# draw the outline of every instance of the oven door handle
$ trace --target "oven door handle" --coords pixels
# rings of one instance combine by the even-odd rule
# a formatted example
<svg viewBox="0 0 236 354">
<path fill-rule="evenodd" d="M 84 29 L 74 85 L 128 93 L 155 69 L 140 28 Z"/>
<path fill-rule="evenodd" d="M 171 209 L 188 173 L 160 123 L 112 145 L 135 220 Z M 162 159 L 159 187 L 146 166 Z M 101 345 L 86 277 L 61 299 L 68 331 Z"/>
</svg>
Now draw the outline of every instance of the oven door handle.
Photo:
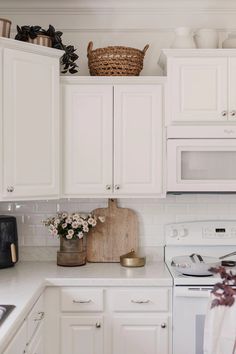
<svg viewBox="0 0 236 354">
<path fill-rule="evenodd" d="M 209 298 L 211 294 L 212 289 L 213 289 L 212 287 L 206 288 L 190 287 L 186 289 L 175 287 L 174 290 L 174 297 L 179 297 L 198 298 Z"/>
</svg>

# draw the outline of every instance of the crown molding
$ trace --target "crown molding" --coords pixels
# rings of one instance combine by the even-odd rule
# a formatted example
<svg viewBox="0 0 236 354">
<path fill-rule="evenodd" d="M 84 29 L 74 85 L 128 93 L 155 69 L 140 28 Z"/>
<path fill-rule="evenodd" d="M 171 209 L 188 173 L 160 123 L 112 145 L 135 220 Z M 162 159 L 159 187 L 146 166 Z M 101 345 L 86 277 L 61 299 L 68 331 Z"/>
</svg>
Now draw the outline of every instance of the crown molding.
<svg viewBox="0 0 236 354">
<path fill-rule="evenodd" d="M 34 14 L 37 12 L 38 15 L 49 14 L 59 15 L 82 14 L 105 14 L 110 15 L 115 13 L 126 14 L 146 13 L 149 14 L 154 12 L 159 14 L 182 13 L 191 13 L 198 14 L 207 13 L 226 14 L 236 12 L 236 2 L 233 0 L 144 0 L 68 0 L 66 1 L 62 0 L 41 0 L 40 2 L 37 0 L 1 0 L 0 6 L 1 14 Z"/>
</svg>

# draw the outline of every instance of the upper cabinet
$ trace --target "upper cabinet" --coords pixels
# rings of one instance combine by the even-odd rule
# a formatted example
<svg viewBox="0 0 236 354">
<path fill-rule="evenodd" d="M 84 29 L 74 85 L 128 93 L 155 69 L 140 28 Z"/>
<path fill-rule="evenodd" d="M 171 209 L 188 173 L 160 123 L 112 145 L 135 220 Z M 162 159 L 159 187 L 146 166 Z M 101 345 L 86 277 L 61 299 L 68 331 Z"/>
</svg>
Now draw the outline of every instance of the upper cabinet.
<svg viewBox="0 0 236 354">
<path fill-rule="evenodd" d="M 59 58 L 63 52 L 53 49 L 7 39 L 0 39 L 0 59 L 1 69 L 0 73 L 2 85 L 0 94 L 1 106 L 1 122 L 2 138 L 1 164 L 2 172 L 1 191 L 2 199 L 8 200 L 46 198 L 59 197 L 59 79 Z"/>
<path fill-rule="evenodd" d="M 74 80 L 71 82 L 64 81 L 62 93 L 64 99 L 63 112 L 63 132 L 64 152 L 63 175 L 63 193 L 65 197 L 93 195 L 98 196 L 161 196 L 163 192 L 163 139 L 162 126 L 163 114 L 162 110 L 163 90 L 163 85 L 159 84 L 120 85 L 104 84 L 96 84 L 80 85 Z"/>
<path fill-rule="evenodd" d="M 112 135 L 113 127 L 112 114 L 113 116 L 113 87 L 109 85 L 65 85 L 62 92 L 63 102 L 63 130 L 63 169 L 62 173 L 63 181 L 63 191 L 65 195 L 96 194 L 109 194 L 111 191 L 113 178 L 112 173 L 113 149 L 112 143 L 113 139 Z"/>
<path fill-rule="evenodd" d="M 236 74 L 236 50 L 230 50 L 221 49 L 213 50 L 203 50 L 199 49 L 191 50 L 178 50 L 163 50 L 167 60 L 166 62 L 168 81 L 168 115 L 167 124 L 181 124 L 208 123 L 223 124 L 236 122 L 236 81 L 232 79 Z"/>
</svg>

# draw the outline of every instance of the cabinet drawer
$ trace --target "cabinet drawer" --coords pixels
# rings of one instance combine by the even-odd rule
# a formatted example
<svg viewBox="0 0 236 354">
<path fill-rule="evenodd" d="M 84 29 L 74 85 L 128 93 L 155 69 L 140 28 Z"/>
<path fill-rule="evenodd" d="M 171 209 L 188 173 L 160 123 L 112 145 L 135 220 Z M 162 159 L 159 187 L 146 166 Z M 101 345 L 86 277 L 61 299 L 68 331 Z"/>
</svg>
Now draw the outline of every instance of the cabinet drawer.
<svg viewBox="0 0 236 354">
<path fill-rule="evenodd" d="M 103 311 L 104 306 L 103 301 L 103 289 L 85 289 L 77 288 L 79 289 L 73 288 L 65 288 L 61 290 L 61 310 L 64 311 L 80 312 L 89 311 L 94 312 L 99 311 Z"/>
<path fill-rule="evenodd" d="M 122 311 L 127 312 L 133 311 L 138 312 L 161 311 L 168 311 L 169 307 L 170 294 L 168 289 L 157 289 L 153 290 L 153 289 L 138 290 L 134 288 L 135 289 L 129 290 L 117 290 L 111 292 L 111 302 L 112 310 L 117 311 Z"/>
<path fill-rule="evenodd" d="M 27 341 L 29 342 L 31 339 L 36 330 L 42 321 L 44 317 L 44 301 L 43 296 L 40 296 L 40 297 L 35 304 L 29 314 L 27 319 L 28 331 Z"/>
</svg>

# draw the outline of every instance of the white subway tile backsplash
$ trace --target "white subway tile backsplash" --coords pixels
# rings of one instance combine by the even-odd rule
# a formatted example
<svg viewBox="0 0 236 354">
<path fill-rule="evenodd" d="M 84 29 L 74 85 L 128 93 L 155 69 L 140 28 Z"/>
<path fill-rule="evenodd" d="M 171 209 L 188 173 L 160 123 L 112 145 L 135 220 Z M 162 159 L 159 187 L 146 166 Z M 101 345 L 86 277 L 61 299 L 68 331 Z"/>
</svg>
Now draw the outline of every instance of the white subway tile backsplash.
<svg viewBox="0 0 236 354">
<path fill-rule="evenodd" d="M 222 219 L 236 219 L 236 195 L 218 194 L 182 194 L 178 195 L 169 195 L 164 199 L 144 199 L 140 198 L 136 199 L 118 199 L 118 206 L 133 209 L 137 214 L 139 221 L 139 230 L 140 246 L 150 250 L 156 247 L 162 248 L 165 243 L 164 232 L 164 227 L 166 223 L 180 222 L 197 220 Z M 47 256 L 53 258 L 56 254 L 55 249 L 58 249 L 59 244 L 59 240 L 50 235 L 47 228 L 42 224 L 42 220 L 54 215 L 58 211 L 79 212 L 90 212 L 95 209 L 107 206 L 107 199 L 66 199 L 51 201 L 40 201 L 18 202 L 14 203 L 4 202 L 0 203 L 0 213 L 17 216 L 17 221 L 19 240 L 19 244 L 24 251 L 20 253 L 22 259 L 31 258 L 29 251 L 35 248 L 38 250 L 34 252 L 34 260 L 40 254 L 40 250 L 44 250 L 45 254 L 37 260 L 43 259 Z"/>
<path fill-rule="evenodd" d="M 2 202 L 1 204 L 0 202 L 0 213 L 3 214 L 7 213 L 8 215 L 8 213 L 13 211 L 14 208 L 13 203 Z"/>
</svg>

